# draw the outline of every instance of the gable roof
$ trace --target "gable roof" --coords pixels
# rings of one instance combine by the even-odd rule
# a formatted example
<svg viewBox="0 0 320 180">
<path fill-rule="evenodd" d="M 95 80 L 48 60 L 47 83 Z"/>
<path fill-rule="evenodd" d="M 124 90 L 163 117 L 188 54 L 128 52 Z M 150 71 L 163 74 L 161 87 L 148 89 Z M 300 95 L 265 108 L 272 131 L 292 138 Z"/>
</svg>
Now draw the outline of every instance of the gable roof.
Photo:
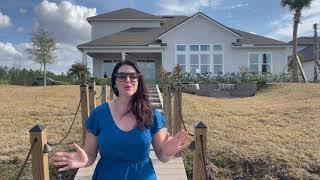
<svg viewBox="0 0 320 180">
<path fill-rule="evenodd" d="M 208 16 L 201 12 L 199 12 L 195 14 L 194 15 L 187 18 L 182 21 L 171 28 L 167 30 L 169 31 L 164 32 L 157 37 L 160 38 L 161 38 L 161 36 L 172 30 L 182 24 L 196 16 L 201 15 L 213 22 L 217 24 L 224 29 L 225 29 L 230 32 L 241 38 L 241 36 L 235 32 L 234 32 L 230 29 L 217 21 Z"/>
<path fill-rule="evenodd" d="M 142 19 L 159 19 L 161 23 L 159 28 L 137 28 L 133 27 L 120 32 L 102 37 L 80 45 L 77 47 L 80 48 L 83 46 L 146 46 L 152 44 L 165 45 L 160 41 L 161 36 L 177 27 L 192 18 L 198 15 L 201 15 L 228 31 L 234 34 L 238 38 L 236 42 L 232 43 L 235 46 L 239 47 L 246 44 L 250 45 L 259 46 L 281 46 L 288 45 L 288 43 L 277 40 L 254 34 L 228 27 L 222 24 L 206 15 L 201 12 L 199 12 L 190 17 L 186 16 L 157 16 L 149 14 L 130 8 L 120 9 L 121 10 L 114 11 L 89 18 L 88 17 L 88 21 L 93 20 L 114 20 L 115 18 L 120 20 L 129 19 L 135 20 Z"/>
<path fill-rule="evenodd" d="M 146 19 L 155 20 L 161 20 L 161 17 L 157 16 L 147 13 L 135 9 L 129 8 L 125 8 L 123 9 L 122 9 L 106 13 L 91 17 L 87 18 L 88 22 L 92 21 L 93 20 L 129 20 L 127 19 L 134 20 Z"/>
</svg>

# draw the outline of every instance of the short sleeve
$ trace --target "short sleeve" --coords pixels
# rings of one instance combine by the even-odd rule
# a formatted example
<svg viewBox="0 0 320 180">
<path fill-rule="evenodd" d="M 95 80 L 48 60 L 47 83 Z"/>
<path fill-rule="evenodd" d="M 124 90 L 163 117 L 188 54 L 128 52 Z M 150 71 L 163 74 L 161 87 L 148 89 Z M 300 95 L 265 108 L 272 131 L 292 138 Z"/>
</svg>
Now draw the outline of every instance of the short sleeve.
<svg viewBox="0 0 320 180">
<path fill-rule="evenodd" d="M 97 118 L 97 113 L 94 109 L 94 112 L 93 110 L 86 122 L 86 127 L 88 131 L 96 136 L 99 136 L 100 131 L 99 118 Z"/>
<path fill-rule="evenodd" d="M 166 125 L 166 120 L 165 118 L 159 110 L 154 110 L 153 117 L 153 124 L 151 130 L 152 138 L 153 136 L 153 135 L 157 133 L 160 129 L 165 127 Z"/>
</svg>

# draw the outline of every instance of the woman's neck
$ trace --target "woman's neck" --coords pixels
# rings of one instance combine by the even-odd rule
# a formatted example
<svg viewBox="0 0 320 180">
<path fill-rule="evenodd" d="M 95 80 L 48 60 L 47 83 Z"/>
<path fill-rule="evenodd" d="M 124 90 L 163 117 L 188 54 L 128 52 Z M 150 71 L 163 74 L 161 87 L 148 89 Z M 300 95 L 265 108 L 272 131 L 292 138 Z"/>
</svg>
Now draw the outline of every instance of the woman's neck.
<svg viewBox="0 0 320 180">
<path fill-rule="evenodd" d="M 120 97 L 121 96 L 117 97 L 114 101 L 115 107 L 116 107 L 118 112 L 125 113 L 129 110 L 129 103 L 131 99 L 130 97 L 124 97 L 122 96 Z"/>
</svg>

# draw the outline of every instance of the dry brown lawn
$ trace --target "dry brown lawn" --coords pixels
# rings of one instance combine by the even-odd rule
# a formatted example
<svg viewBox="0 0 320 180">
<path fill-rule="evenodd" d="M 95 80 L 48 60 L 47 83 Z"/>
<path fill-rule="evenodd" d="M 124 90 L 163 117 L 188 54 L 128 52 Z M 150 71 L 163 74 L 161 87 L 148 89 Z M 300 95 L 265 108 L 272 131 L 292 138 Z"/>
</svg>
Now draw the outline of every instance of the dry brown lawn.
<svg viewBox="0 0 320 180">
<path fill-rule="evenodd" d="M 269 179 L 284 177 L 302 179 L 320 179 L 320 84 L 284 84 L 280 85 L 273 85 L 258 92 L 255 97 L 231 99 L 222 99 L 203 97 L 183 93 L 183 116 L 189 129 L 193 131 L 193 126 L 198 120 L 202 120 L 208 127 L 208 150 L 209 166 L 212 172 L 216 177 L 239 178 L 245 178 L 250 176 Z M 0 85 L 0 134 L 1 138 L 0 151 L 0 179 L 13 179 L 17 174 L 30 147 L 29 136 L 29 130 L 38 122 L 47 126 L 48 141 L 57 142 L 62 138 L 70 125 L 79 100 L 79 86 L 28 87 L 18 86 Z M 57 149 L 66 149 L 69 142 L 80 142 L 81 134 L 81 119 L 79 114 L 72 130 L 64 145 Z M 24 179 L 31 179 L 30 162 L 25 172 Z"/>
<path fill-rule="evenodd" d="M 320 84 L 279 84 L 270 86 L 258 92 L 256 96 L 247 98 L 225 99 L 210 98 L 187 94 L 183 94 L 183 116 L 188 125 L 188 128 L 193 131 L 193 124 L 200 120 L 204 122 L 208 127 L 208 153 L 210 168 L 215 177 L 232 178 L 242 178 L 247 179 L 251 177 L 271 179 L 275 178 L 304 179 L 320 179 Z"/>
</svg>

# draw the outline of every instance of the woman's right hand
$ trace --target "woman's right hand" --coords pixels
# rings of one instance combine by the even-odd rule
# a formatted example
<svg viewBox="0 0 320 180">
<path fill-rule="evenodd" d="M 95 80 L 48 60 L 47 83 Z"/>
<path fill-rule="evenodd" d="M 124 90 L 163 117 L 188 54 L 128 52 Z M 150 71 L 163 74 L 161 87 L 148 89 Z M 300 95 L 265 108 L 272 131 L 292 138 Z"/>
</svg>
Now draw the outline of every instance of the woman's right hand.
<svg viewBox="0 0 320 180">
<path fill-rule="evenodd" d="M 64 171 L 70 169 L 81 168 L 86 166 L 88 162 L 88 158 L 87 154 L 80 146 L 75 143 L 74 143 L 70 146 L 72 147 L 77 151 L 73 152 L 69 152 L 71 153 L 65 152 L 58 152 L 56 153 L 50 158 L 52 162 L 53 166 L 64 166 L 60 168 L 59 167 L 58 171 Z"/>
</svg>

